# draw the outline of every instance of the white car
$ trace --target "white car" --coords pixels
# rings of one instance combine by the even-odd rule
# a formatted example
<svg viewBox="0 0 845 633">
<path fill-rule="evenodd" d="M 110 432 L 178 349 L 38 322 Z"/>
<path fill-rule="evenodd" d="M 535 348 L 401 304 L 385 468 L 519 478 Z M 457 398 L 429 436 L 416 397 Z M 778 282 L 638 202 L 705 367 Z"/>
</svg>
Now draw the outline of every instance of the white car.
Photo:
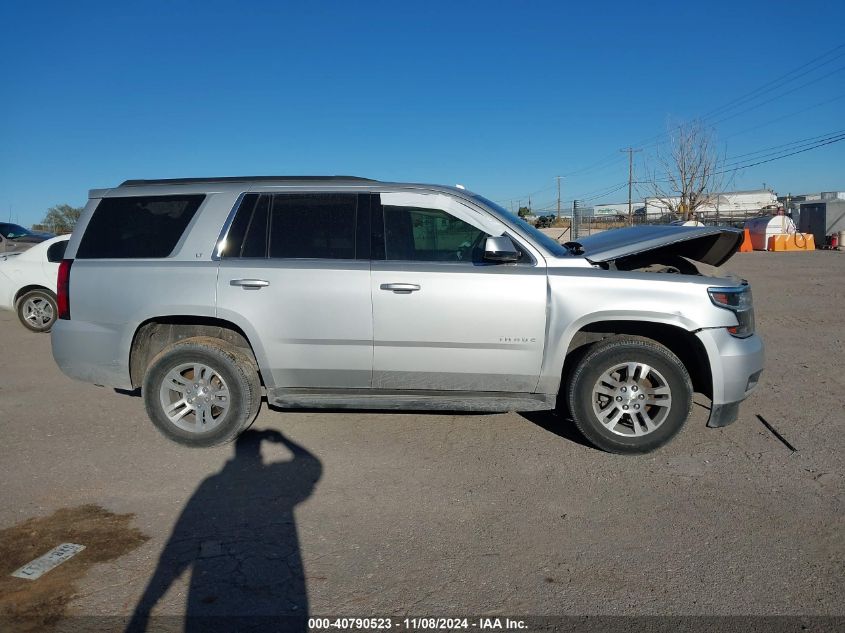
<svg viewBox="0 0 845 633">
<path fill-rule="evenodd" d="M 21 322 L 27 329 L 36 332 L 49 332 L 57 317 L 56 290 L 58 269 L 68 243 L 69 235 L 64 235 L 46 240 L 24 252 L 17 254 L 0 255 L 0 309 L 12 310 L 16 311 Z"/>
</svg>

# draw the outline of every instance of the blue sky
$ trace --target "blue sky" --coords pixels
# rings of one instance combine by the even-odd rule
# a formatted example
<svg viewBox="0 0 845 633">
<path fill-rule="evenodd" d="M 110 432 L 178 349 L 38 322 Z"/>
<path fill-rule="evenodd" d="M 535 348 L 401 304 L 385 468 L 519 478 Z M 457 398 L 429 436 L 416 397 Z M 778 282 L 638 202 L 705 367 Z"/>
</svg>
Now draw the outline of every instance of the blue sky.
<svg viewBox="0 0 845 633">
<path fill-rule="evenodd" d="M 610 190 L 628 177 L 622 146 L 644 145 L 674 122 L 709 113 L 844 43 L 845 3 L 808 1 L 567 3 L 561 2 L 149 2 L 5 2 L 0 9 L 0 219 L 12 217 L 27 225 L 39 220 L 49 206 L 60 203 L 83 205 L 89 188 L 112 186 L 127 178 L 262 174 L 351 174 L 383 179 L 462 184 L 497 201 L 531 197 L 535 207 L 555 199 L 554 176 L 565 173 L 563 199 Z M 736 156 L 845 128 L 845 51 L 842 47 L 829 62 L 761 97 L 726 110 L 714 133 L 727 156 Z M 733 188 L 758 188 L 765 182 L 780 193 L 845 189 L 845 146 L 845 141 L 737 173 Z M 649 153 L 637 154 L 637 172 L 642 173 Z M 622 191 L 607 195 L 603 203 L 626 199 Z"/>
</svg>

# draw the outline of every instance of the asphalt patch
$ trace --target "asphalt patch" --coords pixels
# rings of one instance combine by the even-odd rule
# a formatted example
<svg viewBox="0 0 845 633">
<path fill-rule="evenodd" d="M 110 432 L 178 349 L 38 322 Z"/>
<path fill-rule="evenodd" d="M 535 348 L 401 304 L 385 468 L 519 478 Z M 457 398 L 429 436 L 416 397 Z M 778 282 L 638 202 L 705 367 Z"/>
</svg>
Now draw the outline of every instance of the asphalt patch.
<svg viewBox="0 0 845 633">
<path fill-rule="evenodd" d="M 47 517 L 29 519 L 12 527 L 0 531 L 0 621 L 4 630 L 22 632 L 41 631 L 63 619 L 68 604 L 76 592 L 76 584 L 94 564 L 113 560 L 135 549 L 149 539 L 131 524 L 135 514 L 114 514 L 96 505 L 84 505 L 73 508 L 63 508 Z M 9 576 L 17 569 L 62 543 L 85 544 L 84 550 L 36 580 L 27 580 Z"/>
</svg>

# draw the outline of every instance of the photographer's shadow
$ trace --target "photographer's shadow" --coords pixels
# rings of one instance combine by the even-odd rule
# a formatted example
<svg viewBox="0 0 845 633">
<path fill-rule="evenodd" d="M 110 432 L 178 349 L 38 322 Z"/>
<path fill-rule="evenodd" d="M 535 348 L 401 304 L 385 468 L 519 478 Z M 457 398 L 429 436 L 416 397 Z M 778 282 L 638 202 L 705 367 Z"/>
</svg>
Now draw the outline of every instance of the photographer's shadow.
<svg viewBox="0 0 845 633">
<path fill-rule="evenodd" d="M 184 627 L 185 631 L 238 630 L 265 623 L 277 629 L 283 622 L 285 630 L 304 630 L 308 611 L 307 593 L 293 509 L 310 495 L 322 472 L 321 462 L 312 454 L 277 431 L 248 431 L 239 437 L 235 445 L 235 454 L 220 471 L 204 480 L 187 503 L 160 557 L 158 565 L 135 610 L 127 631 L 142 631 L 147 628 L 150 611 L 185 569 L 192 568 Z M 287 447 L 294 457 L 286 461 L 266 464 L 262 461 L 261 446 L 263 441 L 277 442 Z"/>
</svg>

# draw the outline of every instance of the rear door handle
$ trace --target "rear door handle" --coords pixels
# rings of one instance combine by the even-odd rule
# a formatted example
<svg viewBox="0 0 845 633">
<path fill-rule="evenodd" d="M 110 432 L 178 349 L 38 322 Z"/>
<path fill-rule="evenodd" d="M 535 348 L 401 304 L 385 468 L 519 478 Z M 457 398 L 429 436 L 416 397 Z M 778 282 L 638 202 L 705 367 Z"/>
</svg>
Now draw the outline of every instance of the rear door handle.
<svg viewBox="0 0 845 633">
<path fill-rule="evenodd" d="M 388 283 L 386 284 L 381 284 L 379 289 L 392 291 L 395 293 L 407 294 L 415 291 L 419 291 L 421 287 L 417 284 L 405 283 Z"/>
<path fill-rule="evenodd" d="M 238 286 L 242 287 L 246 289 L 259 289 L 270 285 L 269 281 L 258 279 L 234 279 L 230 281 L 230 286 Z"/>
</svg>

